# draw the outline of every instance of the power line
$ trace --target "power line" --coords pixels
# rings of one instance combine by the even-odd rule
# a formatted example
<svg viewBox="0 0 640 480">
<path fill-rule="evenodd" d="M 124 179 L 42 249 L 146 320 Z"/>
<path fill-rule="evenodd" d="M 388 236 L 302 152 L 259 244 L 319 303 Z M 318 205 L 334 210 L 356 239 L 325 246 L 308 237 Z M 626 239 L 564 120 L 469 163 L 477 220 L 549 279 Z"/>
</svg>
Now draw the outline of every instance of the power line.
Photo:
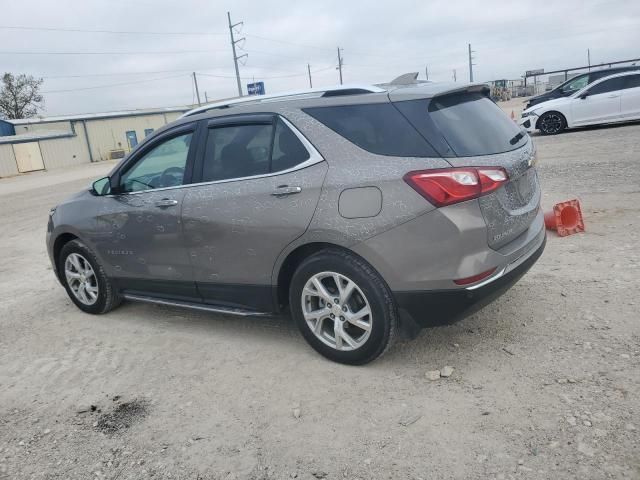
<svg viewBox="0 0 640 480">
<path fill-rule="evenodd" d="M 172 75 L 174 76 L 169 76 L 151 79 L 147 79 L 135 81 L 101 85 L 88 87 L 84 87 L 69 89 L 42 91 L 43 94 L 60 93 L 72 92 L 97 89 L 106 88 L 136 84 L 163 80 L 182 77 L 186 75 Z"/>
<path fill-rule="evenodd" d="M 260 79 L 266 80 L 268 79 L 289 78 L 303 76 L 307 76 L 307 73 L 291 73 L 293 74 L 281 75 L 267 76 L 263 76 L 259 75 Z M 200 76 L 223 78 L 237 78 L 234 76 L 226 76 L 222 77 L 222 76 L 203 73 L 197 72 Z M 334 69 L 334 66 L 330 66 L 324 68 L 312 71 L 311 73 L 319 73 L 325 71 Z M 244 80 L 249 80 L 253 79 L 256 75 L 250 77 L 244 76 L 239 77 Z"/>
<path fill-rule="evenodd" d="M 95 30 L 90 29 L 70 28 L 48 27 L 11 26 L 4 25 L 0 25 L 0 29 L 24 30 L 33 31 L 50 31 L 61 32 L 84 33 L 125 34 L 156 35 L 194 35 L 198 36 L 207 35 L 226 35 L 226 33 L 220 32 L 171 32 L 149 31 L 132 31 L 110 30 L 97 29 Z"/>
<path fill-rule="evenodd" d="M 304 44 L 270 38 L 256 35 L 249 34 L 245 34 L 246 37 L 249 37 L 272 42 L 296 46 L 303 48 L 309 48 L 321 50 L 326 51 L 333 51 L 333 49 L 325 47 L 321 47 Z"/>
<path fill-rule="evenodd" d="M 77 74 L 57 75 L 46 75 L 39 78 L 45 79 L 54 79 L 75 78 L 98 77 L 115 76 L 138 75 L 155 74 L 166 73 L 189 72 L 193 71 L 193 69 L 183 69 L 179 70 L 168 70 L 150 71 L 128 72 L 106 73 Z"/>
<path fill-rule="evenodd" d="M 102 52 L 49 52 L 45 51 L 41 52 L 25 51 L 0 51 L 0 54 L 7 55 L 144 55 L 167 54 L 203 53 L 222 52 L 224 50 L 185 50 L 183 51 L 149 51 L 145 52 L 137 51 Z"/>
</svg>

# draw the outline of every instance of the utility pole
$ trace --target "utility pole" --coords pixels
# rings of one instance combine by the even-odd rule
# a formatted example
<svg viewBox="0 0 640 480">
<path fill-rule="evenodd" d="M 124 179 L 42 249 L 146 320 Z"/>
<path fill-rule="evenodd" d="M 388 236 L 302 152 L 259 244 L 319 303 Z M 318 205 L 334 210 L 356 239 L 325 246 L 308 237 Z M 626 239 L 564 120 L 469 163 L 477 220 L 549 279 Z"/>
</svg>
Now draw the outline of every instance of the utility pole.
<svg viewBox="0 0 640 480">
<path fill-rule="evenodd" d="M 339 47 L 337 48 L 338 58 L 338 65 L 337 70 L 339 70 L 339 76 L 341 86 L 343 84 L 342 69 L 343 63 L 343 59 L 341 55 L 341 48 Z"/>
<path fill-rule="evenodd" d="M 307 66 L 309 82 L 309 87 L 313 89 L 312 80 L 310 68 L 310 64 L 308 62 Z"/>
<path fill-rule="evenodd" d="M 243 96 L 241 82 L 239 72 L 238 64 L 238 60 L 249 55 L 246 53 L 240 56 L 237 56 L 236 49 L 236 44 L 246 39 L 244 37 L 240 39 L 236 40 L 234 36 L 233 28 L 243 24 L 243 22 L 239 22 L 235 24 L 231 24 L 230 12 L 227 12 L 228 17 L 228 21 L 230 33 L 231 43 L 235 68 L 236 77 L 237 81 L 238 93 L 239 97 Z"/>
<path fill-rule="evenodd" d="M 201 101 L 198 86 L 196 74 L 196 72 L 193 72 L 193 78 L 195 87 L 196 95 L 199 107 L 201 104 L 202 106 Z"/>
<path fill-rule="evenodd" d="M 429 78 L 428 73 L 428 66 L 425 66 L 425 75 L 427 82 Z"/>
<path fill-rule="evenodd" d="M 208 100 L 207 92 L 206 91 L 204 92 L 205 96 L 205 103 L 209 103 Z"/>
<path fill-rule="evenodd" d="M 470 82 L 473 82 L 473 57 L 472 53 L 474 53 L 471 48 L 471 44 L 468 44 L 468 54 L 469 70 L 469 74 Z"/>
<path fill-rule="evenodd" d="M 453 69 L 453 78 L 454 82 L 457 82 L 456 69 Z"/>
<path fill-rule="evenodd" d="M 587 51 L 588 65 L 589 68 L 588 69 L 590 72 L 590 67 L 591 63 L 590 58 L 590 50 L 588 47 Z"/>
</svg>

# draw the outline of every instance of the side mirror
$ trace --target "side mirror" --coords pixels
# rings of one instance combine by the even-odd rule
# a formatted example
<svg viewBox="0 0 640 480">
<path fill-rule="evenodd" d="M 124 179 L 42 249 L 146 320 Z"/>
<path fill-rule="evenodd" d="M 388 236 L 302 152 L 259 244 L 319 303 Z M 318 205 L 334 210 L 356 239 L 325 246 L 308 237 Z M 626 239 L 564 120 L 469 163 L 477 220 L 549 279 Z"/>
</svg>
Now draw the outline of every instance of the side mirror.
<svg viewBox="0 0 640 480">
<path fill-rule="evenodd" d="M 110 177 L 104 177 L 97 180 L 92 184 L 92 194 L 99 196 L 107 195 L 111 192 Z"/>
<path fill-rule="evenodd" d="M 578 97 L 583 100 L 587 98 L 589 95 L 589 93 L 587 92 L 585 92 Z"/>
</svg>

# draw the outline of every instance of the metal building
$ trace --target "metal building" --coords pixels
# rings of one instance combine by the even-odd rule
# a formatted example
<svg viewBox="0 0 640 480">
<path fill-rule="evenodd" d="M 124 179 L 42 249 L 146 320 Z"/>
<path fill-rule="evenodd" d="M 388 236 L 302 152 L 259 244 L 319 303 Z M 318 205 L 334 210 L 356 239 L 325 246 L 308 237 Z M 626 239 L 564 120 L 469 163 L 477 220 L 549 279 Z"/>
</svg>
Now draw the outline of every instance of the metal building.
<svg viewBox="0 0 640 480">
<path fill-rule="evenodd" d="M 9 176 L 31 171 L 63 167 L 104 160 L 122 158 L 145 137 L 155 130 L 175 120 L 183 113 L 189 110 L 189 106 L 172 108 L 140 110 L 13 120 L 5 120 L 4 123 L 10 123 L 16 134 L 11 134 L 11 127 L 3 129 L 4 136 L 0 136 L 0 177 Z"/>
</svg>

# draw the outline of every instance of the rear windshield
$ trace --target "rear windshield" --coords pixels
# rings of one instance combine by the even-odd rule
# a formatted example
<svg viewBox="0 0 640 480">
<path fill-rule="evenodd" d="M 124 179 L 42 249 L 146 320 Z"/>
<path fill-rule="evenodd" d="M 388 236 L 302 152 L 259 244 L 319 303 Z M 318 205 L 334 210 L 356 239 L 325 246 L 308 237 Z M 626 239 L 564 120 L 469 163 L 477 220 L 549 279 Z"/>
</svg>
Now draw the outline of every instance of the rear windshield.
<svg viewBox="0 0 640 480">
<path fill-rule="evenodd" d="M 438 149 L 443 156 L 472 156 L 496 154 L 514 150 L 526 144 L 528 136 L 490 99 L 479 93 L 462 93 L 421 100 L 402 101 L 394 103 L 398 108 L 427 140 Z"/>
</svg>

